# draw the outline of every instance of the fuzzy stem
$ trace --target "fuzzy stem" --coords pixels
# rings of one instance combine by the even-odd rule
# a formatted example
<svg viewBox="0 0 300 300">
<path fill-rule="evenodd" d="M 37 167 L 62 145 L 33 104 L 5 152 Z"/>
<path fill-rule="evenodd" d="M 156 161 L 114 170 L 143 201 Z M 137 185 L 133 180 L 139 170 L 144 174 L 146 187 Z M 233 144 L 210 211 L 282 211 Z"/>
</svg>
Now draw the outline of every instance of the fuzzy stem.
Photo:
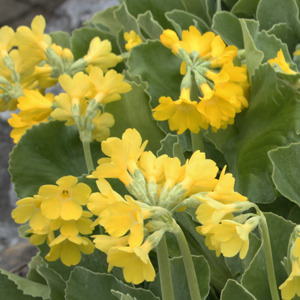
<svg viewBox="0 0 300 300">
<path fill-rule="evenodd" d="M 174 300 L 174 295 L 172 279 L 171 275 L 168 251 L 165 235 L 163 235 L 163 236 L 156 248 L 157 250 L 157 254 L 159 269 L 160 282 L 162 295 L 162 299 L 165 300 Z"/>
<path fill-rule="evenodd" d="M 173 224 L 173 232 L 176 238 L 180 248 L 184 264 L 187 279 L 191 298 L 191 300 L 201 300 L 201 297 L 196 274 L 194 265 L 190 250 L 188 244 L 184 235 L 179 225 L 175 222 Z"/>
<path fill-rule="evenodd" d="M 83 138 L 82 141 L 84 153 L 85 160 L 88 171 L 88 175 L 89 174 L 94 170 L 94 166 L 91 153 L 90 144 L 90 140 L 86 141 Z"/>
</svg>

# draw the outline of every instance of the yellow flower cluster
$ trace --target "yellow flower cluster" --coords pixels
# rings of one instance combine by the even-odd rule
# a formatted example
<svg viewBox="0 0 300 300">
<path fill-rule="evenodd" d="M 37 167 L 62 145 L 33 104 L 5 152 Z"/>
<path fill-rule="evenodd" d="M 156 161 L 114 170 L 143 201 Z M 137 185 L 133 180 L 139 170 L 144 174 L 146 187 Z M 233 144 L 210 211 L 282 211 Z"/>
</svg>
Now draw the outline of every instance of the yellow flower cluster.
<svg viewBox="0 0 300 300">
<path fill-rule="evenodd" d="M 238 53 L 238 49 L 234 46 L 226 46 L 221 37 L 211 32 L 207 32 L 202 35 L 194 26 L 190 26 L 189 30 L 182 31 L 182 40 L 180 40 L 176 33 L 171 30 L 165 30 L 161 36 L 161 42 L 175 54 L 183 60 L 180 70 L 180 74 L 185 75 L 182 85 L 181 94 L 178 100 L 174 101 L 169 97 L 160 97 L 159 104 L 154 110 L 153 116 L 158 120 L 168 120 L 169 124 L 171 130 L 177 130 L 179 135 L 188 129 L 197 134 L 201 128 L 207 129 L 210 124 L 214 132 L 221 128 L 225 129 L 229 124 L 233 124 L 235 115 L 248 106 L 247 98 L 249 86 L 246 66 L 234 66 L 233 61 Z M 191 100 L 190 97 L 192 85 L 191 75 L 193 76 L 198 88 L 199 98 Z"/>
<path fill-rule="evenodd" d="M 81 253 L 90 254 L 94 252 L 94 245 L 85 235 L 91 234 L 93 230 L 92 219 L 91 221 L 92 213 L 83 210 L 83 206 L 87 204 L 91 190 L 89 186 L 83 183 L 79 183 L 76 177 L 70 176 L 66 176 L 59 179 L 56 183 L 58 185 L 44 185 L 39 188 L 38 195 L 31 196 L 17 201 L 17 207 L 12 212 L 12 216 L 16 223 L 22 224 L 29 221 L 30 229 L 25 232 L 31 234 L 30 241 L 35 245 L 40 245 L 46 241 L 50 248 L 49 253 L 45 256 L 48 261 L 54 261 L 60 258 L 63 263 L 68 266 L 78 264 L 81 259 Z"/>
<path fill-rule="evenodd" d="M 97 183 L 100 193 L 92 193 L 87 207 L 98 217 L 95 223 L 103 226 L 110 236 L 95 236 L 96 247 L 108 254 L 109 270 L 114 266 L 124 267 L 125 280 L 136 283 L 154 278 L 153 268 L 149 267 L 149 260 L 146 255 L 155 245 L 151 243 L 154 234 L 159 235 L 166 231 L 172 231 L 172 214 L 176 211 L 181 211 L 188 207 L 197 208 L 196 213 L 197 218 L 202 225 L 197 228 L 199 233 L 206 235 L 206 242 L 209 248 L 230 257 L 240 252 L 240 258 L 245 257 L 249 244 L 248 235 L 256 226 L 258 222 L 258 217 L 249 218 L 234 217 L 233 213 L 242 212 L 251 206 L 245 197 L 234 191 L 234 179 L 231 174 L 225 172 L 224 168 L 219 179 L 217 179 L 218 168 L 212 160 L 206 158 L 204 153 L 197 151 L 182 166 L 178 158 L 165 155 L 157 157 L 150 151 L 145 151 L 147 142 L 143 142 L 139 133 L 134 129 L 127 129 L 121 139 L 112 137 L 102 142 L 102 151 L 109 157 L 99 159 L 97 168 L 89 177 L 98 179 Z M 104 178 L 116 178 L 123 182 L 128 190 L 138 200 L 134 200 L 130 195 L 123 198 L 114 191 Z M 138 276 L 131 265 L 132 260 L 139 264 L 140 271 Z"/>
<path fill-rule="evenodd" d="M 124 34 L 124 38 L 127 43 L 125 45 L 125 49 L 128 51 L 130 51 L 133 47 L 142 43 L 142 39 L 141 38 L 137 33 L 132 30 L 129 32 L 125 32 Z"/>
<path fill-rule="evenodd" d="M 53 43 L 51 37 L 44 33 L 46 24 L 43 16 L 38 16 L 33 19 L 31 27 L 20 26 L 15 33 L 10 27 L 6 26 L 0 29 L 0 110 L 15 110 L 17 106 L 21 111 L 18 115 L 13 114 L 9 122 L 13 128 L 12 135 L 16 143 L 27 129 L 41 122 L 47 122 L 50 116 L 55 119 L 67 121 L 67 125 L 74 124 L 72 109 L 73 104 L 79 105 L 80 115 L 85 116 L 87 107 L 90 100 L 94 99 L 99 105 L 94 107 L 94 111 L 92 115 L 92 140 L 101 141 L 109 136 L 110 132 L 109 128 L 114 124 L 113 116 L 107 113 L 102 114 L 98 106 L 113 101 L 120 99 L 120 94 L 130 90 L 131 86 L 123 81 L 123 76 L 112 70 L 107 70 L 122 61 L 121 57 L 112 53 L 111 43 L 107 40 L 101 41 L 99 37 L 95 37 L 91 42 L 87 54 L 75 62 L 71 50 L 67 48 L 63 49 L 59 46 Z M 56 97 L 50 94 L 44 96 L 44 89 L 55 85 L 58 81 L 67 94 L 61 94 Z"/>
<path fill-rule="evenodd" d="M 277 54 L 276 58 L 272 59 L 269 60 L 269 62 L 275 69 L 279 67 L 279 70 L 282 71 L 287 74 L 296 74 L 296 72 L 291 69 L 290 70 L 289 63 L 286 62 L 282 49 L 280 49 Z M 294 55 L 298 55 L 299 52 L 296 50 L 294 53 Z"/>
</svg>

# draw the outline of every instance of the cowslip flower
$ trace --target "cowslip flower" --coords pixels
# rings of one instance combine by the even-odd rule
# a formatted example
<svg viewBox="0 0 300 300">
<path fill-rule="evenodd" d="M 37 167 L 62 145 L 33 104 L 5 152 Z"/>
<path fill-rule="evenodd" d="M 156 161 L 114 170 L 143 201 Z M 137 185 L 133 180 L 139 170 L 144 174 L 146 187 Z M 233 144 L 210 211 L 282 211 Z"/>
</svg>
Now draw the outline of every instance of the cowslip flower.
<svg viewBox="0 0 300 300">
<path fill-rule="evenodd" d="M 131 282 L 134 284 L 138 284 L 144 281 L 153 281 L 155 277 L 155 271 L 153 266 L 149 258 L 148 254 L 153 248 L 153 244 L 146 240 L 143 244 L 139 246 L 129 247 L 122 247 L 122 246 L 110 248 L 107 253 L 107 261 L 109 264 L 109 272 L 113 266 L 119 267 L 123 268 L 123 272 L 124 278 L 127 282 Z"/>
<path fill-rule="evenodd" d="M 9 119 L 8 122 L 13 129 L 11 133 L 11 137 L 13 138 L 15 143 L 17 143 L 26 131 L 28 129 L 37 124 L 42 123 L 48 122 L 48 119 L 52 111 L 51 107 L 54 101 L 54 96 L 51 94 L 42 95 L 38 90 L 24 90 L 24 96 L 18 98 L 19 102 L 17 106 L 21 111 L 18 115 L 12 113 L 12 118 Z"/>
<path fill-rule="evenodd" d="M 11 27 L 7 26 L 4 26 L 0 28 L 0 57 L 2 57 L 9 54 L 7 53 L 13 48 L 14 44 L 15 33 L 13 29 Z"/>
<path fill-rule="evenodd" d="M 41 16 L 36 16 L 33 20 L 31 24 L 31 28 L 24 26 L 18 27 L 15 36 L 15 40 L 20 54 L 23 58 L 27 58 L 24 61 L 27 69 L 33 69 L 35 65 L 42 61 L 46 59 L 46 55 L 45 52 L 47 48 L 51 45 L 52 41 L 51 37 L 47 34 L 44 34 L 46 23 L 44 17 L 40 15 Z"/>
<path fill-rule="evenodd" d="M 94 37 L 90 43 L 89 50 L 88 48 L 88 53 L 83 57 L 87 64 L 90 65 L 97 66 L 103 70 L 103 72 L 107 72 L 108 69 L 113 67 L 117 65 L 118 63 L 122 61 L 122 57 L 118 56 L 111 52 L 112 48 L 111 43 L 107 40 L 105 40 L 101 41 L 99 37 Z"/>
<path fill-rule="evenodd" d="M 64 220 L 78 220 L 82 216 L 83 212 L 82 206 L 87 204 L 88 198 L 91 193 L 91 188 L 87 185 L 83 183 L 78 183 L 78 179 L 73 176 L 65 176 L 56 181 L 56 185 L 44 185 L 40 187 L 38 194 L 44 198 L 41 205 L 41 210 L 44 216 L 52 220 L 60 218 Z"/>
<path fill-rule="evenodd" d="M 104 75 L 102 70 L 98 67 L 92 67 L 89 73 L 89 77 L 93 85 L 93 89 L 89 98 L 94 99 L 102 105 L 103 104 L 118 100 L 121 98 L 120 94 L 125 93 L 131 90 L 131 84 L 124 82 L 124 76 L 118 73 L 114 70 L 110 70 Z"/>
<path fill-rule="evenodd" d="M 296 72 L 289 68 L 290 64 L 286 62 L 285 57 L 284 57 L 282 49 L 280 49 L 277 54 L 277 55 L 274 59 L 270 59 L 269 62 L 273 67 L 277 65 L 284 73 L 289 74 L 296 74 Z"/>
<path fill-rule="evenodd" d="M 94 245 L 88 238 L 79 236 L 65 236 L 61 234 L 57 237 L 49 244 L 50 248 L 49 253 L 44 257 L 49 261 L 54 261 L 60 258 L 63 263 L 67 266 L 76 265 L 80 262 L 81 258 L 81 253 L 90 254 L 94 252 Z"/>
<path fill-rule="evenodd" d="M 169 126 L 172 131 L 177 129 L 177 134 L 182 134 L 185 130 L 189 129 L 192 133 L 198 133 L 201 127 L 202 128 L 208 129 L 208 124 L 205 117 L 201 114 L 197 108 L 198 104 L 197 101 L 192 101 L 190 98 L 190 89 L 183 88 L 181 92 L 180 96 L 178 100 L 174 101 L 169 97 L 159 97 L 159 104 L 154 110 L 153 117 L 157 120 L 161 121 L 168 120 Z"/>
<path fill-rule="evenodd" d="M 292 270 L 289 276 L 279 287 L 281 291 L 281 295 L 283 300 L 292 300 L 296 295 L 300 297 L 300 266 L 297 260 L 292 260 Z"/>
<path fill-rule="evenodd" d="M 130 32 L 124 32 L 124 39 L 127 43 L 125 45 L 125 49 L 128 51 L 130 51 L 133 47 L 142 43 L 142 39 L 141 38 L 135 31 L 131 30 Z"/>
</svg>

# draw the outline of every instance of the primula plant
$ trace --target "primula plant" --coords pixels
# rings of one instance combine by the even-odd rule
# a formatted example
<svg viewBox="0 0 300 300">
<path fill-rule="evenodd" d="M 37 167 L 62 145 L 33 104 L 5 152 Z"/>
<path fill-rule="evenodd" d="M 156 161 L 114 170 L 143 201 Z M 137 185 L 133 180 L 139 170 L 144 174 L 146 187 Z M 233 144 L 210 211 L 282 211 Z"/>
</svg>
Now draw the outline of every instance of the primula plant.
<svg viewBox="0 0 300 300">
<path fill-rule="evenodd" d="M 38 248 L 38 253 L 30 262 L 27 277 L 22 278 L 5 270 L 0 270 L 0 290 L 7 299 L 28 300 L 32 299 L 69 300 L 81 299 L 164 300 L 281 300 L 300 299 L 300 192 L 299 188 L 300 146 L 300 2 L 295 0 L 163 0 L 121 0 L 120 4 L 97 13 L 71 34 L 61 31 L 45 34 L 46 23 L 43 16 L 36 16 L 29 27 L 21 26 L 15 30 L 7 26 L 0 28 L 0 111 L 13 111 L 9 120 L 15 145 L 10 157 L 10 171 L 18 199 L 11 216 L 20 226 L 20 234 Z"/>
</svg>

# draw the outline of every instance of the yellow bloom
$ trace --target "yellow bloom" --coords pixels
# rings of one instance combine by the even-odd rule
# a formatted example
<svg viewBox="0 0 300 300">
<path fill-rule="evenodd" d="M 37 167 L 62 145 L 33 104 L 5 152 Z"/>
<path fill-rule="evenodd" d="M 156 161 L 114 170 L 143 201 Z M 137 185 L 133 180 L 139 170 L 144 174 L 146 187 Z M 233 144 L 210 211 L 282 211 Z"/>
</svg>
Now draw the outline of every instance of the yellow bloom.
<svg viewBox="0 0 300 300">
<path fill-rule="evenodd" d="M 101 105 L 107 103 L 121 99 L 120 93 L 125 93 L 131 90 L 131 85 L 123 81 L 124 79 L 123 75 L 119 74 L 114 70 L 110 70 L 104 75 L 102 70 L 98 67 L 91 67 L 89 75 L 90 79 L 94 86 L 91 97 L 89 98 L 93 98 L 101 104 Z"/>
<path fill-rule="evenodd" d="M 65 176 L 56 181 L 56 185 L 44 185 L 40 187 L 38 194 L 46 199 L 44 199 L 41 205 L 41 210 L 44 216 L 52 220 L 60 218 L 64 220 L 78 220 L 82 216 L 83 212 L 82 206 L 87 204 L 88 200 L 91 190 L 89 186 L 83 183 L 78 183 L 78 178 L 71 176 Z"/>
<path fill-rule="evenodd" d="M 17 201 L 16 203 L 17 207 L 12 211 L 12 217 L 15 221 L 16 223 L 21 224 L 26 223 L 29 219 L 29 225 L 33 230 L 37 231 L 41 231 L 48 227 L 50 220 L 46 218 L 42 215 L 40 207 L 42 202 L 43 198 L 37 195 L 33 196 L 35 197 L 27 197 Z"/>
<path fill-rule="evenodd" d="M 300 49 L 296 49 L 293 54 L 293 56 L 295 56 L 300 55 Z"/>
<path fill-rule="evenodd" d="M 26 68 L 32 68 L 41 61 L 46 59 L 45 50 L 50 46 L 52 41 L 50 35 L 44 34 L 44 30 L 46 25 L 44 17 L 40 15 L 41 16 L 36 16 L 33 20 L 31 24 L 31 30 L 29 27 L 23 26 L 18 27 L 15 35 L 16 45 L 18 46 L 19 52 L 22 57 L 27 59 L 23 62 L 26 64 Z"/>
<path fill-rule="evenodd" d="M 14 128 L 11 133 L 11 137 L 13 138 L 15 143 L 17 143 L 21 137 L 29 128 L 42 122 L 47 122 L 50 115 L 52 111 L 51 107 L 54 101 L 54 96 L 51 94 L 43 95 L 37 90 L 24 90 L 24 97 L 19 97 L 19 101 L 18 108 L 22 111 L 17 115 L 12 113 L 12 118 L 8 120 L 10 126 Z"/>
<path fill-rule="evenodd" d="M 205 118 L 199 111 L 197 108 L 197 101 L 191 101 L 190 96 L 190 89 L 183 88 L 180 95 L 179 100 L 174 101 L 169 97 L 160 97 L 159 101 L 160 103 L 154 110 L 153 117 L 159 121 L 168 120 L 169 125 L 171 130 L 177 130 L 177 134 L 182 134 L 185 130 L 189 129 L 192 133 L 198 133 L 201 128 L 207 129 L 208 125 Z"/>
<path fill-rule="evenodd" d="M 278 287 L 281 291 L 281 295 L 283 300 L 292 300 L 296 295 L 300 297 L 300 268 L 299 264 L 296 260 L 292 260 L 292 269 L 291 273 L 284 283 L 283 283 Z"/>
<path fill-rule="evenodd" d="M 77 236 L 78 234 L 82 234 L 86 235 L 91 234 L 94 228 L 91 218 L 93 214 L 87 211 L 83 211 L 82 216 L 77 220 L 67 220 L 67 221 L 60 218 L 52 221 L 50 225 L 50 229 L 54 231 L 59 229 L 61 234 L 64 236 L 68 237 L 73 236 Z"/>
<path fill-rule="evenodd" d="M 95 127 L 92 131 L 92 141 L 96 139 L 99 143 L 100 142 L 106 139 L 110 136 L 110 130 L 109 128 L 113 126 L 115 122 L 113 117 L 114 116 L 109 113 L 103 113 L 99 110 L 92 122 Z"/>
<path fill-rule="evenodd" d="M 142 43 L 142 39 L 141 38 L 137 33 L 132 30 L 129 32 L 125 32 L 124 35 L 124 39 L 128 42 L 125 45 L 126 50 L 129 51 L 131 50 L 131 48 L 137 45 Z"/>
<path fill-rule="evenodd" d="M 134 170 L 138 168 L 136 163 L 146 147 L 147 141 L 142 144 L 142 140 L 140 134 L 134 129 L 128 129 L 122 134 L 122 139 L 116 138 L 109 138 L 101 143 L 102 152 L 111 158 L 103 158 L 98 161 L 99 166 L 96 169 L 92 174 L 91 178 L 119 178 L 124 184 L 128 186 L 132 182 L 132 178 L 129 173 L 134 174 Z"/>
<path fill-rule="evenodd" d="M 290 68 L 289 66 L 290 64 L 286 62 L 285 57 L 284 57 L 282 49 L 280 49 L 277 54 L 277 57 L 273 59 L 270 59 L 269 62 L 273 67 L 277 65 L 278 65 L 283 72 L 289 74 L 295 74 L 296 72 L 291 69 Z"/>
<path fill-rule="evenodd" d="M 155 277 L 155 272 L 152 264 L 149 258 L 148 254 L 153 247 L 152 244 L 146 241 L 145 243 L 140 246 L 134 247 L 112 247 L 108 252 L 107 257 L 107 261 L 110 265 L 110 269 L 114 266 L 123 268 L 123 272 L 124 278 L 127 282 L 131 282 L 134 284 L 138 284 L 144 281 L 153 281 Z"/>
<path fill-rule="evenodd" d="M 231 214 L 239 210 L 236 205 L 232 204 L 225 205 L 223 204 L 208 198 L 204 196 L 205 197 L 198 196 L 197 198 L 202 202 L 196 211 L 196 217 L 198 221 L 203 225 L 197 227 L 197 231 L 201 232 L 201 234 L 207 234 L 211 229 L 217 225 L 224 219 L 232 219 L 233 215 Z"/>
<path fill-rule="evenodd" d="M 186 161 L 184 179 L 181 183 L 182 189 L 187 189 L 186 195 L 190 195 L 195 194 L 201 192 L 207 192 L 213 190 L 217 182 L 216 176 L 218 171 L 218 167 L 217 167 L 215 162 L 209 159 L 206 159 L 205 153 L 201 152 L 199 151 L 194 152 L 190 159 Z"/>
<path fill-rule="evenodd" d="M 247 201 L 247 197 L 243 196 L 237 192 L 234 191 L 234 188 L 235 180 L 232 175 L 232 174 L 229 173 L 225 174 L 226 167 L 224 167 L 222 171 L 218 181 L 213 191 L 207 193 L 207 196 L 221 203 L 226 204 L 230 204 L 235 202 L 246 201 Z"/>
<path fill-rule="evenodd" d="M 105 40 L 101 41 L 99 37 L 95 37 L 90 43 L 89 49 L 87 55 L 83 56 L 88 65 L 98 66 L 100 68 L 105 72 L 110 68 L 114 67 L 115 66 L 120 62 L 122 61 L 122 58 L 112 53 L 111 52 L 112 49 L 111 44 L 108 40 Z"/>
<path fill-rule="evenodd" d="M 244 259 L 247 254 L 249 247 L 249 234 L 258 224 L 258 217 L 254 217 L 249 219 L 243 224 L 238 223 L 233 220 L 222 220 L 221 223 L 212 228 L 208 237 L 213 247 L 215 247 L 226 257 L 232 257 L 239 253 L 239 258 Z"/>
<path fill-rule="evenodd" d="M 12 48 L 14 45 L 15 32 L 14 31 L 11 27 L 7 26 L 4 26 L 0 28 L 0 58 L 8 54 L 8 53 Z"/>
<path fill-rule="evenodd" d="M 163 45 L 168 48 L 171 49 L 174 54 L 178 53 L 178 52 L 181 47 L 180 42 L 179 44 L 179 39 L 175 31 L 168 29 L 166 30 L 164 30 L 162 36 L 161 34 L 160 39 Z"/>
<path fill-rule="evenodd" d="M 94 243 L 96 248 L 107 254 L 110 249 L 114 247 L 118 247 L 127 246 L 128 244 L 128 235 L 120 237 L 114 237 L 106 235 L 95 235 L 91 237 L 95 238 L 94 239 Z"/>
<path fill-rule="evenodd" d="M 67 237 L 61 234 L 50 243 L 50 251 L 45 258 L 49 261 L 54 261 L 60 258 L 63 264 L 67 266 L 76 265 L 80 262 L 81 258 L 81 253 L 90 254 L 94 252 L 94 244 L 87 238 L 79 236 L 71 236 Z"/>
<path fill-rule="evenodd" d="M 55 103 L 58 107 L 55 108 L 51 113 L 51 117 L 54 119 L 61 121 L 66 121 L 65 125 L 68 126 L 73 125 L 75 122 L 72 115 L 72 109 L 71 111 L 72 105 L 72 101 L 69 95 L 65 93 L 61 93 L 57 96 L 55 96 Z M 83 106 L 84 106 L 81 112 L 83 113 L 83 109 L 85 110 L 87 106 L 86 102 L 82 101 Z"/>
</svg>

